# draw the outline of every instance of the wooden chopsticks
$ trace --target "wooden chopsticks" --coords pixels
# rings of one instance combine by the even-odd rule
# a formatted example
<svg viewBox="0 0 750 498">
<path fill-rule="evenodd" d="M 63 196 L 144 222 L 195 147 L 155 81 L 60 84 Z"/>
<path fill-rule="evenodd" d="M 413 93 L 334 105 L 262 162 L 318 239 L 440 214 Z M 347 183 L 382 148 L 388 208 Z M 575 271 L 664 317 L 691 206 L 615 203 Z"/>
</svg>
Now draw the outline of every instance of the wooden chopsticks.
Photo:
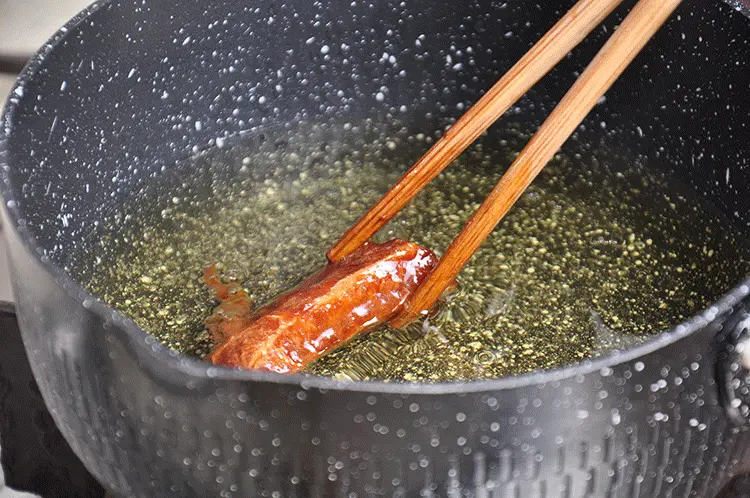
<svg viewBox="0 0 750 498">
<path fill-rule="evenodd" d="M 407 324 L 433 305 L 452 282 L 469 259 L 525 190 L 599 100 L 681 2 L 681 0 L 640 0 L 545 121 L 461 232 L 448 248 L 435 269 L 407 303 L 404 312 L 391 324 L 398 327 Z M 386 223 L 469 145 L 577 44 L 617 6 L 621 0 L 580 0 L 544 37 L 417 162 L 342 238 L 328 253 L 330 261 L 336 261 L 356 250 Z"/>
<path fill-rule="evenodd" d="M 343 236 L 328 252 L 328 261 L 335 262 L 352 253 L 375 234 L 431 181 L 456 158 L 535 84 L 574 48 L 620 4 L 623 0 L 580 0 L 478 101 L 397 181 L 378 203 L 374 206 L 354 225 Z"/>
</svg>

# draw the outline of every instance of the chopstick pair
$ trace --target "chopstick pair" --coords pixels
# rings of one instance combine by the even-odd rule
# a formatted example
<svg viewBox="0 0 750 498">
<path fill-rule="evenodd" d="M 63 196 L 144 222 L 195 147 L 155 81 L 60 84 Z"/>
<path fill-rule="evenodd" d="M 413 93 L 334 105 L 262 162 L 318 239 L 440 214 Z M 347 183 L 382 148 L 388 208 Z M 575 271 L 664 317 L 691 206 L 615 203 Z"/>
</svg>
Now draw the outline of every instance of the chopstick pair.
<svg viewBox="0 0 750 498">
<path fill-rule="evenodd" d="M 594 58 L 542 125 L 446 251 L 438 265 L 406 304 L 404 312 L 391 323 L 395 326 L 403 326 L 419 316 L 422 311 L 431 308 L 486 238 L 604 94 L 681 2 L 681 0 L 640 0 Z M 495 85 L 450 128 L 391 188 L 328 252 L 328 260 L 335 262 L 352 253 L 374 235 L 433 179 L 607 17 L 623 0 L 579 0 Z"/>
</svg>

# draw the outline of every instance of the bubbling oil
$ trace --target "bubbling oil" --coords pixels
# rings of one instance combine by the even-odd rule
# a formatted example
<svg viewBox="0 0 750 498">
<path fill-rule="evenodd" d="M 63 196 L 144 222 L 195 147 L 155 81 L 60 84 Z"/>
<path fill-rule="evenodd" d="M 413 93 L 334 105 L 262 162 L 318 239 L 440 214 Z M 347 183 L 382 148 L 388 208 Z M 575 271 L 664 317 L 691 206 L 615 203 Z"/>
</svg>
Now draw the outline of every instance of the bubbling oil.
<svg viewBox="0 0 750 498">
<path fill-rule="evenodd" d="M 551 162 L 468 263 L 458 278 L 458 288 L 432 317 L 400 331 L 384 326 L 356 338 L 310 365 L 308 373 L 350 379 L 445 381 L 496 377 L 561 366 L 637 344 L 697 313 L 749 272 L 750 245 L 736 233 L 730 222 L 685 190 L 635 163 L 622 167 L 599 161 L 588 162 L 562 155 Z M 332 161 L 307 161 L 291 153 L 274 167 L 256 168 L 252 153 L 240 160 L 239 173 L 229 181 L 212 181 L 197 190 L 186 184 L 135 196 L 101 225 L 71 269 L 94 294 L 126 314 L 170 348 L 188 355 L 205 356 L 212 344 L 202 324 L 215 304 L 200 277 L 206 264 L 217 262 L 228 278 L 241 282 L 258 305 L 289 289 L 325 263 L 325 251 L 401 175 L 402 166 L 346 152 Z M 442 253 L 502 174 L 510 161 L 469 153 L 445 171 L 375 237 L 381 241 L 396 237 L 411 240 Z M 202 157 L 208 171 L 226 161 L 207 154 Z"/>
</svg>

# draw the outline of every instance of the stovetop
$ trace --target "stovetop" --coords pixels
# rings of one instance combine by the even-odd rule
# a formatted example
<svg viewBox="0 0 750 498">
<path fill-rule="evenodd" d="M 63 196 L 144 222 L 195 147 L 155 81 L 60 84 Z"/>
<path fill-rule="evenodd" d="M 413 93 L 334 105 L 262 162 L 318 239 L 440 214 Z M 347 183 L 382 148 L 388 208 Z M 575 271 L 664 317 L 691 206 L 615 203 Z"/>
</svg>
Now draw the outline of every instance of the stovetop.
<svg viewBox="0 0 750 498">
<path fill-rule="evenodd" d="M 2 465 L 0 476 L 0 498 L 17 496 L 3 489 L 3 474 L 6 486 L 15 490 L 30 492 L 45 498 L 104 498 L 105 491 L 87 471 L 68 445 L 56 427 L 45 405 L 35 381 L 23 346 L 12 306 L 7 303 L 0 303 L 0 461 Z"/>
</svg>

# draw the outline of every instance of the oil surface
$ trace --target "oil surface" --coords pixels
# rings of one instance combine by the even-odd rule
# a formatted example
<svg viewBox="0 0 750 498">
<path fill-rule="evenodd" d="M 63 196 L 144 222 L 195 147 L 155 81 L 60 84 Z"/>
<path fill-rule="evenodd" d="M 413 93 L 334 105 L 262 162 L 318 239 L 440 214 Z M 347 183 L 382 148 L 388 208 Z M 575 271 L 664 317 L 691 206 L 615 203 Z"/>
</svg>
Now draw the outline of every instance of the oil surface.
<svg viewBox="0 0 750 498">
<path fill-rule="evenodd" d="M 493 377 L 564 365 L 640 342 L 700 311 L 749 272 L 750 244 L 735 233 L 732 225 L 698 199 L 635 164 L 621 167 L 560 156 L 551 162 L 463 270 L 459 278 L 459 290 L 443 303 L 437 315 L 401 331 L 384 327 L 362 335 L 308 367 L 311 373 L 355 379 L 452 380 Z M 105 222 L 82 254 L 96 254 L 72 266 L 93 293 L 128 315 L 167 346 L 186 354 L 204 356 L 212 345 L 202 325 L 214 304 L 200 277 L 205 265 L 216 261 L 228 277 L 242 282 L 255 303 L 261 304 L 293 286 L 325 263 L 325 251 L 398 177 L 402 168 L 356 154 L 343 154 L 335 161 L 312 161 L 290 154 L 274 167 L 257 168 L 251 155 L 243 158 L 232 181 L 210 181 L 201 189 L 184 182 L 173 189 L 136 195 Z M 418 242 L 441 254 L 510 163 L 474 151 L 446 170 L 376 237 L 381 241 L 398 237 Z M 209 155 L 201 158 L 207 171 L 227 165 Z"/>
</svg>

